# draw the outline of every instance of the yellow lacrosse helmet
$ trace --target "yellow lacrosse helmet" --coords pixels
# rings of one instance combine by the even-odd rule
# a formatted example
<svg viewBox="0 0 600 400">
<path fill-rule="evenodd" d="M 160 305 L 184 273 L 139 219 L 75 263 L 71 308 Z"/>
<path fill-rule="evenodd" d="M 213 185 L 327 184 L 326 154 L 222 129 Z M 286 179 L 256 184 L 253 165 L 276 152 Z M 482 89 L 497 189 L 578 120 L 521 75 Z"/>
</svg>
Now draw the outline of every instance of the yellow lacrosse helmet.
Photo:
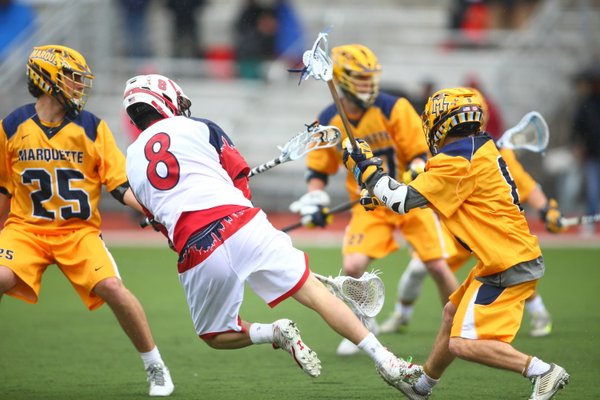
<svg viewBox="0 0 600 400">
<path fill-rule="evenodd" d="M 483 97 L 472 89 L 463 87 L 443 89 L 436 92 L 429 98 L 422 116 L 423 127 L 427 143 L 432 154 L 435 155 L 443 145 L 448 135 L 465 136 L 479 132 L 483 123 L 484 118 L 483 103 Z"/>
<path fill-rule="evenodd" d="M 74 118 L 83 110 L 89 96 L 94 77 L 85 59 L 79 52 L 62 45 L 46 45 L 33 48 L 28 60 L 26 70 L 30 93 L 37 98 L 44 93 L 54 97 L 65 107 L 69 117 Z"/>
<path fill-rule="evenodd" d="M 334 80 L 346 95 L 359 106 L 365 109 L 371 106 L 375 100 L 379 92 L 379 83 L 382 68 L 373 52 L 368 48 L 362 45 L 356 44 L 351 44 L 332 48 L 333 76 Z"/>
</svg>

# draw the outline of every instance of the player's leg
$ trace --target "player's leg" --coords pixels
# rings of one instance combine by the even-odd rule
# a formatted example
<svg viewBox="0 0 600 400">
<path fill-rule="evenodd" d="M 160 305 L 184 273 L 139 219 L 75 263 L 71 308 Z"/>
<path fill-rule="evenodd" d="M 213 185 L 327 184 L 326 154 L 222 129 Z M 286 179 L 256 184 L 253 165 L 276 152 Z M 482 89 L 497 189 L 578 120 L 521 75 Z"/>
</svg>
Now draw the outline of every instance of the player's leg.
<svg viewBox="0 0 600 400">
<path fill-rule="evenodd" d="M 449 350 L 459 358 L 496 368 L 512 371 L 534 380 L 534 387 L 531 399 L 548 399 L 568 382 L 569 376 L 562 367 L 545 362 L 539 358 L 527 355 L 514 348 L 511 343 L 519 329 L 523 315 L 525 300 L 535 293 L 537 281 L 530 281 L 503 288 L 485 284 L 473 278 L 475 274 L 471 273 L 466 284 L 460 287 L 465 289 L 454 318 L 449 341 Z M 453 294 L 453 301 L 457 301 Z"/>
<path fill-rule="evenodd" d="M 449 264 L 445 261 L 457 252 L 452 238 L 447 231 L 441 224 L 436 214 L 431 209 L 416 209 L 405 215 L 401 228 L 403 234 L 405 238 L 411 245 L 420 260 L 422 260 L 436 284 L 442 305 L 446 304 L 449 295 L 454 292 L 458 286 L 458 282 L 454 274 L 448 265 Z"/>
<path fill-rule="evenodd" d="M 526 310 L 530 316 L 530 335 L 533 337 L 541 337 L 549 335 L 552 330 L 552 320 L 550 314 L 546 308 L 541 295 L 536 292 L 526 300 L 525 305 Z"/>
<path fill-rule="evenodd" d="M 40 236 L 28 233 L 23 230 L 5 226 L 0 232 L 0 272 L 0 301 L 4 293 L 30 303 L 36 303 L 41 286 L 42 275 L 48 265 L 54 262 L 48 255 L 47 249 L 49 245 L 42 240 Z"/>
<path fill-rule="evenodd" d="M 366 211 L 358 204 L 352 210 L 352 216 L 345 232 L 343 247 L 343 273 L 356 278 L 360 277 L 365 272 L 372 261 L 386 256 L 399 248 L 393 236 L 398 215 L 382 207 L 372 211 Z M 335 350 L 338 355 L 346 356 L 358 354 L 361 350 L 348 339 L 343 339 Z M 379 327 L 374 317 L 366 321 L 369 330 L 375 334 L 379 334 Z"/>
<path fill-rule="evenodd" d="M 168 370 L 155 343 L 143 308 L 138 299 L 126 288 L 121 280 L 114 260 L 97 231 L 83 229 L 70 235 L 64 235 L 62 243 L 57 243 L 53 249 L 57 263 L 63 272 L 72 283 L 82 300 L 90 310 L 94 310 L 106 302 L 111 309 L 118 322 L 140 355 L 150 383 L 149 396 L 168 396 L 173 392 L 174 386 Z"/>
<path fill-rule="evenodd" d="M 380 325 L 380 332 L 385 333 L 391 333 L 399 331 L 408 325 L 412 316 L 415 302 L 421 292 L 424 280 L 427 275 L 427 270 L 423 262 L 415 255 L 413 255 L 407 267 L 404 271 L 399 280 L 397 290 L 397 299 L 394 305 L 394 309 L 387 319 Z"/>
<path fill-rule="evenodd" d="M 402 382 L 414 382 L 422 372 L 420 367 L 397 357 L 381 344 L 374 334 L 367 329 L 358 318 L 344 302 L 335 296 L 319 281 L 311 274 L 303 286 L 292 296 L 300 303 L 316 311 L 332 329 L 364 351 L 374 362 L 379 373 L 386 382 L 396 387 Z"/>
</svg>

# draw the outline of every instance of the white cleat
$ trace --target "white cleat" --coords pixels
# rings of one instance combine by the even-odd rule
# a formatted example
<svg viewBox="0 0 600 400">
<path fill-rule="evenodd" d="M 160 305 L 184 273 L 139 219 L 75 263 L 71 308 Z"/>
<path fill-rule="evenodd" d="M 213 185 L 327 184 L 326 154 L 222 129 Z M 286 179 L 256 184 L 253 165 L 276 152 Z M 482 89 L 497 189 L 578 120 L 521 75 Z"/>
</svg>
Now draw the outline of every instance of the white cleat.
<svg viewBox="0 0 600 400">
<path fill-rule="evenodd" d="M 297 364 L 311 377 L 316 377 L 320 375 L 321 367 L 320 361 L 316 353 L 312 350 L 302 341 L 299 331 L 294 322 L 288 319 L 283 319 L 273 322 L 273 347 L 281 349 L 291 354 Z"/>
<path fill-rule="evenodd" d="M 390 354 L 390 356 L 383 362 L 376 365 L 376 369 L 379 374 L 389 385 L 393 386 L 399 390 L 401 390 L 401 381 L 409 385 L 413 385 L 423 373 L 423 369 L 420 365 L 414 364 Z"/>
<path fill-rule="evenodd" d="M 547 400 L 552 399 L 557 392 L 559 390 L 569 383 L 570 376 L 565 370 L 565 369 L 555 364 L 551 364 L 550 369 L 545 373 L 531 379 L 533 386 L 532 394 L 528 400 Z"/>
<path fill-rule="evenodd" d="M 537 313 L 531 315 L 531 323 L 530 336 L 535 337 L 541 337 L 546 336 L 550 334 L 552 330 L 552 323 L 550 315 L 547 313 Z"/>
<path fill-rule="evenodd" d="M 407 319 L 400 313 L 394 310 L 390 315 L 380 326 L 380 333 L 396 333 L 405 330 L 409 323 L 408 317 Z"/>
<path fill-rule="evenodd" d="M 400 391 L 402 393 L 410 400 L 428 400 L 431 395 L 431 391 L 425 394 L 422 394 L 417 391 L 414 386 L 402 381 L 400 381 L 397 387 Z"/>
<path fill-rule="evenodd" d="M 156 363 L 150 365 L 146 370 L 148 383 L 150 383 L 149 396 L 154 397 L 163 397 L 170 396 L 174 390 L 174 385 L 167 367 L 164 364 Z"/>
<path fill-rule="evenodd" d="M 349 340 L 347 339 L 343 339 L 338 346 L 336 350 L 336 354 L 340 356 L 350 356 L 358 354 L 360 352 L 360 348 Z"/>
</svg>

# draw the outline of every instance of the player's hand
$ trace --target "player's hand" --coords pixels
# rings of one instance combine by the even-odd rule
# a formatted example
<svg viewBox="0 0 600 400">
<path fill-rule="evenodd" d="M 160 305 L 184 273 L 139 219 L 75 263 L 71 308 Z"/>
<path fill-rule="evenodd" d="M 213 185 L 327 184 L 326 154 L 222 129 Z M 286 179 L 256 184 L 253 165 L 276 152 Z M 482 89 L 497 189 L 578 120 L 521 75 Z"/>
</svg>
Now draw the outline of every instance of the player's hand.
<svg viewBox="0 0 600 400">
<path fill-rule="evenodd" d="M 372 211 L 376 209 L 377 207 L 381 205 L 381 203 L 379 199 L 375 196 L 371 195 L 367 189 L 362 189 L 360 195 L 360 199 L 359 201 L 360 203 L 366 211 Z"/>
<path fill-rule="evenodd" d="M 402 182 L 407 185 L 415 179 L 420 174 L 424 172 L 425 166 L 425 161 L 419 158 L 413 161 L 410 166 L 402 175 Z"/>
<path fill-rule="evenodd" d="M 315 190 L 305 194 L 298 200 L 293 202 L 289 207 L 290 211 L 301 214 L 301 223 L 308 228 L 312 228 L 316 226 L 320 227 L 324 227 L 331 223 L 333 219 L 333 215 L 329 213 L 328 205 L 330 204 L 330 197 L 324 190 Z"/>
<path fill-rule="evenodd" d="M 374 157 L 371 149 L 367 142 L 361 139 L 356 139 L 357 148 L 354 149 L 350 140 L 346 138 L 343 143 L 344 150 L 343 159 L 344 164 L 347 169 L 352 172 L 359 185 L 364 186 L 369 184 L 374 178 L 379 177 L 384 173 L 381 167 L 382 161 L 379 157 Z M 376 183 L 375 179 L 372 183 Z"/>
<path fill-rule="evenodd" d="M 561 222 L 562 216 L 556 200 L 554 199 L 550 199 L 546 207 L 540 211 L 540 215 L 545 224 L 547 230 L 552 233 L 559 233 L 564 232 L 567 228 L 563 226 Z"/>
</svg>

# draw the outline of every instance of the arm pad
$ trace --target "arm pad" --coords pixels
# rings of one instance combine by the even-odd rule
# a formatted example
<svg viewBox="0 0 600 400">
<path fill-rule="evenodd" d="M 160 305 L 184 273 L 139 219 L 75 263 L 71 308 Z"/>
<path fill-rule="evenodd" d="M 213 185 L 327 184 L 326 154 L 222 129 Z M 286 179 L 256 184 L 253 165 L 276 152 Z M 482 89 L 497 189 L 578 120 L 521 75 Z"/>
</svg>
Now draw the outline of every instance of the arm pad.
<svg viewBox="0 0 600 400">
<path fill-rule="evenodd" d="M 125 205 L 124 199 L 124 195 L 127 190 L 130 186 L 128 182 L 125 182 L 110 192 L 111 195 L 117 200 L 121 203 Z"/>
<path fill-rule="evenodd" d="M 399 214 L 404 214 L 412 209 L 424 206 L 428 204 L 427 199 L 410 186 L 405 185 L 400 183 L 386 175 L 378 180 L 372 188 L 373 194 L 385 204 L 390 209 Z"/>
</svg>

